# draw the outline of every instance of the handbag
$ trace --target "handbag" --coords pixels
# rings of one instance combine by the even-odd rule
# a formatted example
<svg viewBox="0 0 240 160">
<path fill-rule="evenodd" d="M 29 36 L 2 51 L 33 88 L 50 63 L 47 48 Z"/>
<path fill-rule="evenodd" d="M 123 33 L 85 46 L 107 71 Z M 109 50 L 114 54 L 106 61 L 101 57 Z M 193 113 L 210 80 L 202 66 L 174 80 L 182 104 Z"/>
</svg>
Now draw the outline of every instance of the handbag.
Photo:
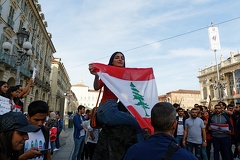
<svg viewBox="0 0 240 160">
<path fill-rule="evenodd" d="M 92 116 L 90 120 L 90 126 L 93 128 L 102 128 L 103 126 L 103 124 L 99 123 L 99 121 L 97 119 L 97 112 L 98 104 L 101 92 L 101 88 L 98 95 L 96 106 L 92 109 Z"/>
</svg>

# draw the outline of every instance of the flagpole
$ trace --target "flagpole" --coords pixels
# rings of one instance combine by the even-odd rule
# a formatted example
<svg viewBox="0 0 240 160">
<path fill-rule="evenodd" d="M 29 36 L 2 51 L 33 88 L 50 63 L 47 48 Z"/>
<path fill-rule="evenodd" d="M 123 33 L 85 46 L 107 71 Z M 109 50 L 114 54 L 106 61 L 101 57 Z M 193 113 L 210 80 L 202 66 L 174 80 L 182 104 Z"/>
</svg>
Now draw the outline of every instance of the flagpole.
<svg viewBox="0 0 240 160">
<path fill-rule="evenodd" d="M 220 81 L 219 66 L 218 68 L 217 58 L 216 53 L 217 55 L 216 51 L 218 50 L 214 50 L 215 56 L 216 65 L 217 73 L 217 81 L 218 79 L 217 85 L 219 96 L 220 102 L 222 99 L 222 90 L 220 89 L 222 89 Z"/>
</svg>

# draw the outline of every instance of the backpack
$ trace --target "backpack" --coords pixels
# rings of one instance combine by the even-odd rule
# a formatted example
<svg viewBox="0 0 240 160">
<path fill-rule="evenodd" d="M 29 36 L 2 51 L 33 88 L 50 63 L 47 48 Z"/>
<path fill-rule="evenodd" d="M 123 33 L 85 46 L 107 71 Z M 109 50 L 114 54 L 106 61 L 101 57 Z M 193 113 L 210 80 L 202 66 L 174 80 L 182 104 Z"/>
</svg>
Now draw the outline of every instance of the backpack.
<svg viewBox="0 0 240 160">
<path fill-rule="evenodd" d="M 160 159 L 163 160 L 171 160 L 171 158 L 174 154 L 179 148 L 178 144 L 173 141 L 172 140 L 168 146 L 167 151 L 166 150 L 165 155 Z"/>
</svg>

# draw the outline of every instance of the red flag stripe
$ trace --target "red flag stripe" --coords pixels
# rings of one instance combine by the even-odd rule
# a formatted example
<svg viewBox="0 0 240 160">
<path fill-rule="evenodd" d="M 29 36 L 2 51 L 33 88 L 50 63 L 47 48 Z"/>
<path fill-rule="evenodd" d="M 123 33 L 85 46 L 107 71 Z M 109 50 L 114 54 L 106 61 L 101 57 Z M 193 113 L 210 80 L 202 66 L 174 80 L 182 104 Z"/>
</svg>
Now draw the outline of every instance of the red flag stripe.
<svg viewBox="0 0 240 160">
<path fill-rule="evenodd" d="M 132 113 L 137 120 L 141 128 L 145 128 L 149 130 L 148 131 L 152 134 L 154 133 L 154 130 L 151 124 L 151 119 L 149 118 L 145 118 L 141 117 L 141 115 L 135 110 L 133 106 L 127 106 L 128 110 Z"/>
<path fill-rule="evenodd" d="M 98 63 L 93 63 L 93 64 L 95 68 L 95 72 L 99 72 L 100 71 L 109 74 L 109 75 L 120 79 L 134 81 L 143 81 L 150 80 L 154 79 L 153 69 L 151 68 L 124 68 L 112 66 L 102 64 Z"/>
</svg>

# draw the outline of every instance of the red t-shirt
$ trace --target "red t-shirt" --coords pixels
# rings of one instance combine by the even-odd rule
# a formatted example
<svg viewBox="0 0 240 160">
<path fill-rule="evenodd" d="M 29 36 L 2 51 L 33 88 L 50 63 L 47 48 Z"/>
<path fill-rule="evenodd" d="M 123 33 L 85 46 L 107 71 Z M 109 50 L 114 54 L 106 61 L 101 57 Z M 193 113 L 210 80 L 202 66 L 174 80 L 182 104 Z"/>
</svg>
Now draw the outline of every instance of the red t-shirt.
<svg viewBox="0 0 240 160">
<path fill-rule="evenodd" d="M 107 100 L 111 99 L 115 99 L 117 102 L 118 98 L 115 96 L 114 92 L 113 94 L 112 91 L 101 81 L 103 80 L 99 80 L 100 84 L 100 88 L 104 87 L 103 92 L 103 97 L 102 95 L 101 103 L 103 103 Z"/>
</svg>

